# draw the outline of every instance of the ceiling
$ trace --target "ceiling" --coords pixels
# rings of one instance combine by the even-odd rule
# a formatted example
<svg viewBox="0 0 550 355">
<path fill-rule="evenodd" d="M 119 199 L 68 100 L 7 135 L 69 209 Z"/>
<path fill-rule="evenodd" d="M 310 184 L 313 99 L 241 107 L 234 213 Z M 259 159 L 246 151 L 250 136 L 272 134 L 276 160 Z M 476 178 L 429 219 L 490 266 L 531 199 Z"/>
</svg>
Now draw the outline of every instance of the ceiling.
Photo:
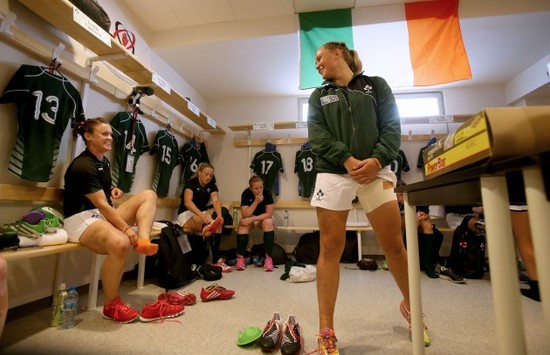
<svg viewBox="0 0 550 355">
<path fill-rule="evenodd" d="M 173 68 L 207 101 L 241 98 L 284 96 L 307 96 L 310 92 L 298 90 L 299 68 L 298 13 L 343 8 L 353 8 L 352 15 L 357 28 L 379 26 L 375 32 L 384 48 L 369 48 L 363 52 L 359 51 L 366 74 L 385 77 L 395 91 L 410 91 L 414 88 L 393 84 L 391 78 L 397 68 L 386 65 L 392 61 L 387 56 L 407 50 L 383 38 L 391 38 L 393 28 L 404 21 L 404 2 L 413 2 L 406 0 L 156 0 L 121 0 L 126 12 L 150 46 Z M 442 87 L 503 85 L 523 71 L 550 54 L 550 0 L 461 0 L 459 6 L 460 25 L 473 76 L 472 80 L 447 84 Z"/>
</svg>

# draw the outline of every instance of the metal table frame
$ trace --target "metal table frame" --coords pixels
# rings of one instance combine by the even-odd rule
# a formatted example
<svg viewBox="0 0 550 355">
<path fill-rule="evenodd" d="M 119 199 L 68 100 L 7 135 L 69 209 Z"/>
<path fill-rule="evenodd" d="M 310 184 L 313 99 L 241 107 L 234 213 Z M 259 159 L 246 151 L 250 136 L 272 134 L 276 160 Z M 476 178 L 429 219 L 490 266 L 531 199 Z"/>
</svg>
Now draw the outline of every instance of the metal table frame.
<svg viewBox="0 0 550 355">
<path fill-rule="evenodd" d="M 404 192 L 406 238 L 407 239 L 413 354 L 424 354 L 422 311 L 416 214 L 416 205 L 483 205 L 485 217 L 492 292 L 495 313 L 498 353 L 514 355 L 526 354 L 526 346 L 516 262 L 516 253 L 508 205 L 526 202 L 529 208 L 529 218 L 538 273 L 546 334 L 550 338 L 550 267 L 550 258 L 547 254 L 550 249 L 550 240 L 548 236 L 550 229 L 550 152 L 546 152 L 510 159 L 496 163 L 487 163 L 424 181 L 396 188 L 396 192 Z M 521 172 L 525 186 L 518 186 L 511 176 L 512 172 Z"/>
</svg>

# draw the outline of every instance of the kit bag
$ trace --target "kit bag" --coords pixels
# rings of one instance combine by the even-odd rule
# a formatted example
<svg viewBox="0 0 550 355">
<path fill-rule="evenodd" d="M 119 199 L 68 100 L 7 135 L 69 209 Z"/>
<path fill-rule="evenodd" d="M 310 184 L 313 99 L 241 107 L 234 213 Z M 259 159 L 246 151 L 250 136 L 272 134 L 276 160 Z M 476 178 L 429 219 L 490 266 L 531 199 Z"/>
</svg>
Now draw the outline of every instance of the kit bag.
<svg viewBox="0 0 550 355">
<path fill-rule="evenodd" d="M 354 231 L 346 231 L 346 242 L 345 246 L 340 262 L 343 263 L 356 263 L 359 261 L 358 250 L 358 246 L 357 233 Z"/>
<path fill-rule="evenodd" d="M 297 262 L 308 264 L 316 264 L 320 251 L 320 235 L 319 231 L 314 231 L 302 235 L 293 251 L 293 254 Z M 357 236 L 355 231 L 346 231 L 346 243 L 340 261 L 342 263 L 356 263 L 359 261 L 358 252 L 358 245 Z"/>
<path fill-rule="evenodd" d="M 447 267 L 451 269 L 456 273 L 465 278 L 470 279 L 479 279 L 484 276 L 485 268 L 485 256 L 486 236 L 483 234 L 475 234 L 468 226 L 468 221 L 474 216 L 467 215 L 454 232 L 453 237 L 450 255 L 447 261 Z"/>
<path fill-rule="evenodd" d="M 103 8 L 98 2 L 97 0 L 69 0 L 70 2 L 85 14 L 104 30 L 108 33 L 110 31 L 111 21 L 107 13 Z"/>
<path fill-rule="evenodd" d="M 158 241 L 159 249 L 157 255 L 155 266 L 159 284 L 162 287 L 168 290 L 176 289 L 181 287 L 195 279 L 195 274 L 192 268 L 192 251 L 183 252 L 178 239 L 187 238 L 179 225 L 167 221 L 163 221 L 167 226 L 162 229 Z"/>
<path fill-rule="evenodd" d="M 319 256 L 320 248 L 320 234 L 318 230 L 313 232 L 305 233 L 300 237 L 298 242 L 293 251 L 293 254 L 297 262 L 305 264 L 316 264 Z"/>
<path fill-rule="evenodd" d="M 283 247 L 275 243 L 274 243 L 272 255 L 272 260 L 274 265 L 281 265 L 286 263 L 290 261 L 290 259 L 287 254 Z M 252 255 L 264 259 L 266 252 L 263 243 L 261 244 L 256 244 L 252 246 L 251 251 Z"/>
<path fill-rule="evenodd" d="M 198 266 L 194 264 L 192 268 L 196 279 L 200 279 L 208 281 L 213 281 L 218 280 L 222 278 L 222 267 L 205 263 L 204 265 Z"/>
</svg>

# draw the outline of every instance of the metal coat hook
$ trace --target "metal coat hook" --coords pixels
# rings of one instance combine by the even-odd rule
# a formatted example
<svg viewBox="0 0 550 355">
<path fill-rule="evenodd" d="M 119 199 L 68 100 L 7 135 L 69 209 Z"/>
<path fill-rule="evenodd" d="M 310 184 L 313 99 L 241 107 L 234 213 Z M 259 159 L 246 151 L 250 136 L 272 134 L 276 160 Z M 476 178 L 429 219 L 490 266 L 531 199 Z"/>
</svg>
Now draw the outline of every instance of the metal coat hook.
<svg viewBox="0 0 550 355">
<path fill-rule="evenodd" d="M 16 21 L 17 16 L 14 12 L 9 11 L 4 17 L 0 23 L 0 32 L 5 33 L 13 36 L 13 31 L 12 33 L 11 28 L 12 24 Z"/>
<path fill-rule="evenodd" d="M 100 69 L 99 66 L 94 66 L 92 69 L 90 66 L 89 79 L 92 82 L 97 82 L 96 75 Z"/>
<path fill-rule="evenodd" d="M 52 60 L 50 64 L 50 71 L 56 70 L 63 64 L 63 60 L 60 58 L 61 52 L 65 51 L 65 46 L 64 44 L 60 42 L 54 49 L 52 52 Z"/>
</svg>

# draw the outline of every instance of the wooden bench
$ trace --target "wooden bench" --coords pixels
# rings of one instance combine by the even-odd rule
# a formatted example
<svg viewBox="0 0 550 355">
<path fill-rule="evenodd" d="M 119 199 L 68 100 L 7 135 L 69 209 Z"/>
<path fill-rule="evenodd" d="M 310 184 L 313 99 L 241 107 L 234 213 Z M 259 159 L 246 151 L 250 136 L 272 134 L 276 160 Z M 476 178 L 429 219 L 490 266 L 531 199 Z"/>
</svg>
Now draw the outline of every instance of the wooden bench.
<svg viewBox="0 0 550 355">
<path fill-rule="evenodd" d="M 56 264 L 56 268 L 52 290 L 52 295 L 56 292 L 61 280 L 65 262 L 65 254 L 77 250 L 84 249 L 89 250 L 77 243 L 66 243 L 62 244 L 39 247 L 26 247 L 15 250 L 6 250 L 0 251 L 0 255 L 8 262 L 50 255 L 57 255 Z M 60 204 L 63 200 L 63 189 L 48 187 L 24 186 L 16 185 L 0 184 L 0 202 L 27 202 L 32 203 L 39 202 L 45 205 L 51 203 Z M 103 259 L 106 256 L 93 253 L 91 266 L 89 290 L 87 308 L 92 309 L 97 308 L 97 299 L 99 287 L 100 271 Z M 144 283 L 145 263 L 145 255 L 140 254 L 138 268 L 138 288 L 142 288 Z M 158 206 L 178 207 L 180 201 L 176 199 L 164 198 L 159 200 Z"/>
<path fill-rule="evenodd" d="M 65 262 L 64 257 L 65 253 L 81 249 L 85 249 L 80 244 L 74 243 L 66 243 L 62 244 L 39 247 L 27 247 L 14 250 L 8 250 L 0 251 L 0 255 L 8 262 L 50 255 L 57 255 L 53 289 L 51 294 L 55 294 L 60 283 Z M 0 202 L 20 202 L 24 201 L 33 202 L 53 203 L 58 204 L 63 201 L 63 190 L 61 189 L 47 187 L 25 186 L 0 184 Z M 99 280 L 100 260 L 100 255 L 95 255 L 92 259 L 89 292 L 87 308 L 92 309 L 96 307 Z"/>
<path fill-rule="evenodd" d="M 358 250 L 358 256 L 360 260 L 362 257 L 362 232 L 367 231 L 373 231 L 373 229 L 368 222 L 348 222 L 346 226 L 346 231 L 355 231 L 357 236 Z M 275 209 L 314 209 L 307 200 L 300 200 L 296 201 L 277 201 L 273 204 Z M 319 226 L 275 226 L 275 230 L 290 231 L 314 231 L 319 230 Z M 436 227 L 443 233 L 448 232 L 452 232 L 453 230 L 447 227 Z M 234 201 L 230 204 L 232 208 L 240 208 L 240 201 Z M 353 206 L 355 214 L 355 218 L 357 219 L 357 209 L 361 208 L 360 204 L 354 204 Z M 236 226 L 227 226 L 231 228 L 236 228 Z"/>
</svg>

